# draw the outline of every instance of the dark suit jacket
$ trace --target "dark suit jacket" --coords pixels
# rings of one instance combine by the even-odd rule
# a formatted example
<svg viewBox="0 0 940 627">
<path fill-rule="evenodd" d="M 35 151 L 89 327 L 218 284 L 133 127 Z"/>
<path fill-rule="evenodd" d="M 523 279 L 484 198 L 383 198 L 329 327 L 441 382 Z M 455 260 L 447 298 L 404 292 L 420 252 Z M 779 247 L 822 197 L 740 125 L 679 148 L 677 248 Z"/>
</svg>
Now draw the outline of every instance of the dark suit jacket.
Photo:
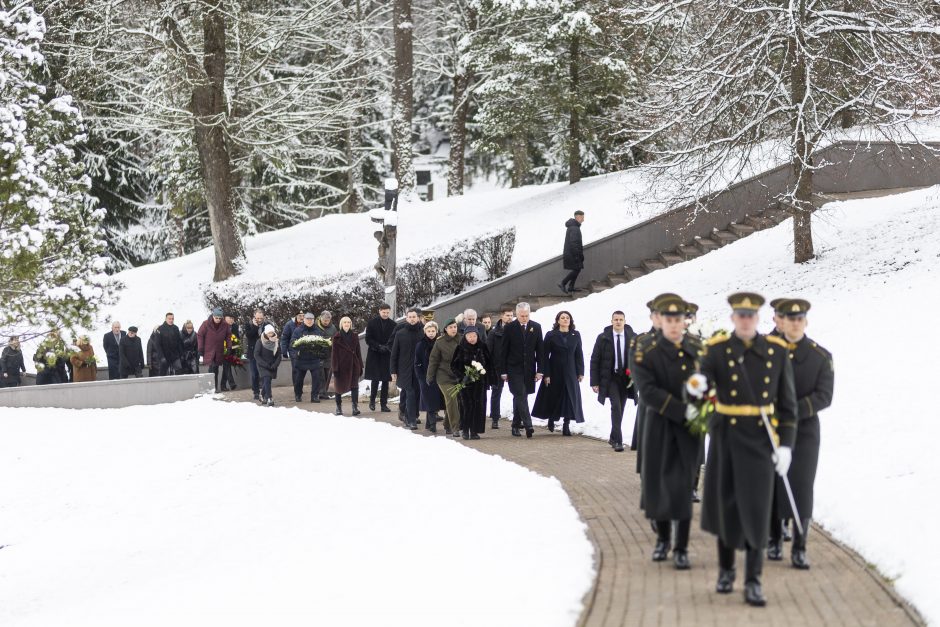
<svg viewBox="0 0 940 627">
<path fill-rule="evenodd" d="M 103 342 L 104 349 L 107 357 L 109 367 L 117 366 L 120 362 L 120 355 L 118 342 L 115 339 L 113 332 L 109 331 L 104 335 Z M 121 339 L 121 343 L 123 343 L 127 336 L 126 331 L 122 330 L 120 333 Z"/>
<path fill-rule="evenodd" d="M 537 323 L 531 320 L 527 324 L 526 332 L 517 319 L 504 326 L 500 362 L 497 366 L 499 375 L 506 375 L 510 391 L 513 395 L 535 393 L 535 376 L 537 372 L 544 374 L 545 370 L 543 346 L 543 336 L 541 326 Z"/>
<path fill-rule="evenodd" d="M 590 363 L 590 385 L 599 387 L 598 400 L 602 405 L 608 397 L 608 390 L 614 374 L 615 350 L 612 325 L 608 325 L 597 338 L 592 353 Z M 625 345 L 621 347 L 624 369 L 629 364 L 628 357 L 630 342 L 637 335 L 629 325 L 625 325 L 623 333 Z M 636 399 L 636 386 L 629 386 L 627 393 L 628 398 Z M 629 377 L 624 380 L 629 385 Z"/>
</svg>

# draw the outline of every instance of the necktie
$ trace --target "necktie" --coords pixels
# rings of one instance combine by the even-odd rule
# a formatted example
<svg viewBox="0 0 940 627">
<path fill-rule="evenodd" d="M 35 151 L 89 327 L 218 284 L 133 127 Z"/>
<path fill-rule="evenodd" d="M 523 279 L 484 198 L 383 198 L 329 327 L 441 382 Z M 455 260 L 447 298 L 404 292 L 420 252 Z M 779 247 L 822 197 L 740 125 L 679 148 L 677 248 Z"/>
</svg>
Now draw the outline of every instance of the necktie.
<svg viewBox="0 0 940 627">
<path fill-rule="evenodd" d="M 621 339 L 621 335 L 617 333 L 616 338 L 616 370 L 618 373 L 622 371 L 622 358 Z"/>
</svg>

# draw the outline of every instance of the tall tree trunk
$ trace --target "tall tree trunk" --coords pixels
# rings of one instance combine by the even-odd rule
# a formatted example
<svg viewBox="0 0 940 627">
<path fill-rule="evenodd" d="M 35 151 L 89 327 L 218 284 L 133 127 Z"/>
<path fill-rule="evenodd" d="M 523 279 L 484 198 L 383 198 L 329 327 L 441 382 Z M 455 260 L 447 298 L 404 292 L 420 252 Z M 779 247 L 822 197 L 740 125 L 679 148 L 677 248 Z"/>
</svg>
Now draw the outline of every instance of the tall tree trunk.
<svg viewBox="0 0 940 627">
<path fill-rule="evenodd" d="M 203 10 L 203 31 L 204 39 L 203 62 L 204 78 L 194 84 L 191 100 L 191 107 L 194 118 L 195 143 L 200 162 L 215 252 L 215 262 L 214 281 L 221 281 L 239 273 L 244 253 L 235 225 L 232 203 L 232 172 L 230 156 L 226 141 L 224 124 L 227 112 L 224 88 L 226 61 L 226 27 L 222 0 L 212 0 Z"/>
<path fill-rule="evenodd" d="M 394 41 L 395 54 L 392 113 L 392 128 L 393 162 L 401 193 L 408 194 L 416 185 L 413 161 L 412 124 L 413 116 L 413 34 L 414 26 L 412 21 L 411 0 L 394 0 L 393 9 Z"/>
<path fill-rule="evenodd" d="M 344 0 L 343 4 L 348 18 L 347 23 L 353 31 L 352 38 L 356 62 L 352 63 L 346 71 L 349 87 L 349 100 L 356 104 L 347 115 L 346 126 L 343 136 L 344 152 L 346 163 L 346 197 L 341 207 L 341 213 L 356 213 L 364 211 L 362 159 L 358 151 L 362 148 L 361 133 L 357 126 L 362 117 L 361 108 L 363 93 L 362 65 L 360 60 L 365 47 L 362 31 L 362 13 L 360 0 Z"/>
<path fill-rule="evenodd" d="M 521 187 L 525 183 L 529 169 L 527 145 L 525 136 L 520 130 L 511 137 L 511 148 L 513 161 L 511 188 Z"/>
<path fill-rule="evenodd" d="M 448 196 L 462 195 L 464 191 L 465 157 L 467 130 L 466 125 L 470 106 L 469 77 L 465 72 L 460 72 L 453 78 L 453 106 L 452 117 L 449 131 L 450 137 L 450 146 L 447 191 Z"/>
<path fill-rule="evenodd" d="M 795 33 L 790 39 L 791 53 L 791 95 L 794 108 L 793 117 L 794 142 L 791 162 L 795 183 L 793 207 L 794 259 L 795 263 L 802 263 L 814 257 L 811 222 L 813 181 L 812 156 L 813 145 L 807 139 L 806 118 L 809 114 L 805 109 L 809 77 L 808 61 L 806 55 L 803 27 L 805 23 L 805 0 L 799 0 L 797 20 L 799 20 L 794 29 Z"/>
<path fill-rule="evenodd" d="M 569 183 L 574 184 L 581 180 L 580 156 L 581 138 L 579 111 L 579 66 L 580 62 L 579 55 L 579 38 L 575 36 L 571 40 L 569 49 L 570 53 L 569 65 L 570 85 L 570 102 L 568 147 L 569 173 Z"/>
<path fill-rule="evenodd" d="M 343 140 L 346 163 L 346 181 L 347 195 L 341 207 L 341 213 L 358 213 L 364 211 L 364 200 L 362 195 L 363 183 L 362 160 L 356 153 L 358 131 L 350 126 L 345 129 Z"/>
</svg>

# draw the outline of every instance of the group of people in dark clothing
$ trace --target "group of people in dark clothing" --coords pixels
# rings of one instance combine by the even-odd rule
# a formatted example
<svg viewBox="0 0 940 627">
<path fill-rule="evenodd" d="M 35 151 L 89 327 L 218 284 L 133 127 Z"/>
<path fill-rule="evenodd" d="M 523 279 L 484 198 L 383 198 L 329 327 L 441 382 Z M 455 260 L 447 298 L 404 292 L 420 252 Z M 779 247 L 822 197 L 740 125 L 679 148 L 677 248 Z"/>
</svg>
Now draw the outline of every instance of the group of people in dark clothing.
<svg viewBox="0 0 940 627">
<path fill-rule="evenodd" d="M 819 412 L 831 404 L 834 377 L 831 354 L 805 335 L 810 302 L 791 298 L 773 300 L 775 328 L 768 336 L 757 333 L 758 312 L 765 300 L 758 293 L 742 292 L 730 295 L 732 331 L 704 339 L 686 331 L 698 308 L 675 294 L 663 294 L 648 302 L 653 328 L 632 339 L 627 362 L 640 399 L 637 424 L 638 469 L 641 479 L 641 506 L 658 536 L 652 555 L 653 561 L 664 561 L 672 548 L 674 565 L 679 571 L 690 568 L 688 545 L 694 498 L 703 451 L 703 438 L 688 425 L 707 416 L 709 437 L 701 515 L 703 529 L 716 535 L 720 570 L 716 588 L 717 593 L 731 593 L 736 576 L 735 551 L 744 549 L 746 555 L 744 597 L 747 604 L 760 607 L 766 604 L 761 581 L 764 558 L 782 560 L 780 545 L 786 520 L 793 520 L 795 531 L 791 555 L 793 568 L 809 569 L 805 541 L 812 517 L 813 491 L 819 451 Z"/>
</svg>

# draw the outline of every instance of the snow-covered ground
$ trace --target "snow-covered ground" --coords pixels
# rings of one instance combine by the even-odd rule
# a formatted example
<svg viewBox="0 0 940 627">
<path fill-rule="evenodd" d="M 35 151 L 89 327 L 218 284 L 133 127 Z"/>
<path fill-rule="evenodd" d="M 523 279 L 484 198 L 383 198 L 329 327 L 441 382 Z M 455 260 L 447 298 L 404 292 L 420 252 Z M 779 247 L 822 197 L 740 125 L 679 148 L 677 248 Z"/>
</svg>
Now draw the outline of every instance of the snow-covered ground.
<svg viewBox="0 0 940 627">
<path fill-rule="evenodd" d="M 799 296 L 811 300 L 809 335 L 834 353 L 836 377 L 833 407 L 822 412 L 822 449 L 817 481 L 816 519 L 895 581 L 896 588 L 919 608 L 929 622 L 940 623 L 940 599 L 935 592 L 940 576 L 940 545 L 932 540 L 940 506 L 936 498 L 940 469 L 940 459 L 935 450 L 940 440 L 940 408 L 934 387 L 940 379 L 940 361 L 930 348 L 913 339 L 932 335 L 931 319 L 940 304 L 940 186 L 890 197 L 829 203 L 813 216 L 817 260 L 801 265 L 792 264 L 792 224 L 790 220 L 695 260 L 674 266 L 629 283 L 567 304 L 538 310 L 533 316 L 547 331 L 559 310 L 568 309 L 583 337 L 587 362 L 597 334 L 608 324 L 612 310 L 625 310 L 628 322 L 637 332 L 650 328 L 645 302 L 660 292 L 676 292 L 701 306 L 699 319 L 716 327 L 731 328 L 725 296 L 741 289 L 757 291 L 766 297 Z M 583 433 L 606 440 L 609 434 L 609 409 L 598 404 L 585 379 L 582 389 L 586 418 Z M 630 403 L 624 421 L 624 434 L 632 432 L 635 411 Z M 767 306 L 761 311 L 763 332 L 772 329 L 771 312 Z"/>
<path fill-rule="evenodd" d="M 573 625 L 581 612 L 582 598 L 593 582 L 592 548 L 580 519 L 558 481 L 442 438 L 424 438 L 372 421 L 202 398 L 171 405 L 105 410 L 4 409 L 0 418 L 0 624 L 5 627 L 48 626 L 357 625 Z"/>
</svg>

